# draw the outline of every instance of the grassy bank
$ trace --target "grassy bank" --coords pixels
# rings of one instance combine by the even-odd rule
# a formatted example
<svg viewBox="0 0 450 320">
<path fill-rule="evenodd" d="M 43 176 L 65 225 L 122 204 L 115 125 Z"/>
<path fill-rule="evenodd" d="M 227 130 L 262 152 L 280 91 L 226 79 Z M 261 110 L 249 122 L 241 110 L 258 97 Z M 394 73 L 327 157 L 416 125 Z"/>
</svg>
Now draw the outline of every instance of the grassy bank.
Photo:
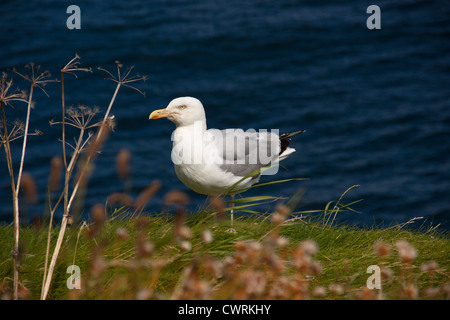
<svg viewBox="0 0 450 320">
<path fill-rule="evenodd" d="M 341 211 L 352 211 L 351 206 L 361 200 L 343 204 L 343 198 L 354 186 L 347 189 L 338 200 L 328 202 L 324 209 L 301 212 L 291 215 L 287 207 L 279 206 L 273 215 L 257 213 L 255 204 L 262 205 L 279 201 L 279 197 L 267 196 L 240 198 L 226 204 L 220 199 L 210 199 L 209 209 L 200 209 L 195 214 L 185 214 L 183 208 L 189 201 L 187 195 L 175 190 L 164 195 L 164 203 L 175 212 L 149 216 L 138 215 L 161 188 L 161 182 L 153 181 L 135 198 L 131 198 L 130 152 L 123 148 L 116 157 L 117 176 L 124 182 L 124 191 L 105 196 L 107 205 L 98 205 L 91 208 L 92 223 L 72 224 L 78 213 L 85 210 L 83 199 L 95 161 L 115 125 L 112 109 L 119 91 L 127 88 L 144 93 L 133 84 L 147 79 L 117 61 L 113 72 L 101 67 L 96 69 L 114 83 L 115 88 L 107 109 L 101 117 L 100 110 L 82 105 L 66 108 L 65 81 L 75 81 L 77 74 L 94 71 L 80 65 L 80 57 L 76 55 L 60 71 L 60 80 L 53 79 L 48 72 L 31 63 L 24 70 L 2 73 L 0 91 L 0 148 L 4 148 L 11 185 L 13 225 L 0 226 L 0 298 L 5 299 L 278 299 L 404 299 L 448 299 L 450 290 L 448 270 L 450 246 L 448 237 L 433 230 L 409 231 L 402 225 L 386 229 L 363 229 L 335 225 L 335 219 Z M 61 86 L 61 119 L 49 122 L 61 127 L 61 155 L 53 156 L 49 171 L 47 193 L 40 196 L 48 201 L 45 212 L 53 229 L 43 226 L 22 226 L 23 202 L 33 206 L 38 196 L 34 177 L 24 171 L 30 120 L 34 115 L 33 92 L 51 83 Z M 368 278 L 367 267 L 377 265 L 381 278 L 382 289 L 370 290 L 365 286 Z M 77 265 L 81 273 L 80 289 L 68 290 L 68 266 Z M 22 121 L 12 121 L 9 109 L 13 105 L 26 105 L 27 117 Z M 251 215 L 237 219 L 231 228 L 229 217 L 231 202 L 235 211 Z M 262 183 L 252 186 L 256 188 L 303 179 L 296 178 Z M 301 196 L 301 191 L 286 203 L 291 208 L 295 208 Z M 55 225 L 53 218 L 57 212 L 62 213 L 61 225 Z M 29 94 L 15 84 L 28 81 Z M 23 146 L 18 150 L 11 142 L 20 138 Z M 126 205 L 129 211 L 112 209 L 122 205 Z M 298 215 L 317 217 L 299 220 Z M 68 126 L 75 130 L 74 134 L 65 131 Z M 79 286 L 73 278 L 69 285 Z"/>
<path fill-rule="evenodd" d="M 266 299 L 445 299 L 450 297 L 450 242 L 447 235 L 433 231 L 414 231 L 399 227 L 384 229 L 325 225 L 319 220 L 295 219 L 281 206 L 275 214 L 236 218 L 231 231 L 229 218 L 209 215 L 202 212 L 186 215 L 179 208 L 177 214 L 131 217 L 121 215 L 105 220 L 97 214 L 90 225 L 71 226 L 68 230 L 56 266 L 48 299 L 170 299 Z M 20 230 L 22 251 L 20 270 L 22 299 L 39 299 L 43 280 L 47 230 L 29 226 Z M 13 230 L 12 226 L 0 226 L 0 277 L 3 281 L 0 291 L 5 299 L 11 296 Z M 66 283 L 68 278 L 67 267 L 74 264 L 79 266 L 82 274 L 81 289 L 68 290 Z M 380 266 L 382 290 L 369 290 L 365 284 L 370 275 L 366 269 L 371 265 Z M 57 230 L 52 237 L 57 238 Z"/>
</svg>

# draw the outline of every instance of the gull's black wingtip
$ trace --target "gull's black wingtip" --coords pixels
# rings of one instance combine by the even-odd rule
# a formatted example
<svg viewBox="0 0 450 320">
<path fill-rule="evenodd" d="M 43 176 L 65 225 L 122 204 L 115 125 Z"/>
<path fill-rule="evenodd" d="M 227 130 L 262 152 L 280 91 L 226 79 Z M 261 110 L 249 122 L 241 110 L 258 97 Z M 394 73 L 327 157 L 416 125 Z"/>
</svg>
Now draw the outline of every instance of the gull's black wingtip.
<svg viewBox="0 0 450 320">
<path fill-rule="evenodd" d="M 306 132 L 306 130 L 299 130 L 301 131 L 291 132 L 293 133 L 291 133 L 286 134 L 290 137 L 300 134 Z"/>
<path fill-rule="evenodd" d="M 292 137 L 293 136 L 306 132 L 306 130 L 302 130 L 298 131 L 289 133 L 287 133 L 280 135 L 280 140 Z"/>
<path fill-rule="evenodd" d="M 280 153 L 278 154 L 282 154 L 289 146 L 291 142 L 291 137 L 302 133 L 306 132 L 306 130 L 301 130 L 299 131 L 298 131 L 290 133 L 286 133 L 279 136 L 280 142 Z"/>
</svg>

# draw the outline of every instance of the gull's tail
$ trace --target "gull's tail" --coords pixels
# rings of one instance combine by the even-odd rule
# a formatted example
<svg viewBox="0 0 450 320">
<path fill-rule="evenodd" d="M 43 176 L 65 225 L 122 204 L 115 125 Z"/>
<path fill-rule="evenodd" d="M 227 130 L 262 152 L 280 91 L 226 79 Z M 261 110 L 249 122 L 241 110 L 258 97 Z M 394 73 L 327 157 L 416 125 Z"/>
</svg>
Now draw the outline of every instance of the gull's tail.
<svg viewBox="0 0 450 320">
<path fill-rule="evenodd" d="M 295 149 L 291 148 L 289 148 L 289 146 L 291 142 L 291 137 L 305 132 L 307 130 L 300 130 L 302 131 L 298 131 L 290 133 L 286 133 L 279 136 L 281 147 L 279 155 L 281 160 L 285 158 L 294 152 L 295 152 Z"/>
</svg>

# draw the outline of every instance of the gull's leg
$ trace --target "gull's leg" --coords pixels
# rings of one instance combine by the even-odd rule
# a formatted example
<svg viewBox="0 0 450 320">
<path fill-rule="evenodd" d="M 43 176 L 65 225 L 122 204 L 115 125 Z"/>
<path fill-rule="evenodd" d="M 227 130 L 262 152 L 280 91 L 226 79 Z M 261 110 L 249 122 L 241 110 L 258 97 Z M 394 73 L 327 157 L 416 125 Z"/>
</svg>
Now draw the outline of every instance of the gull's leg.
<svg viewBox="0 0 450 320">
<path fill-rule="evenodd" d="M 230 206 L 229 204 L 230 210 L 231 226 L 233 226 L 233 221 L 234 215 L 233 217 L 234 209 L 234 203 L 232 202 L 230 202 Z M 238 232 L 232 227 L 228 229 L 224 232 L 230 233 L 234 233 L 235 234 Z M 234 195 L 230 195 L 230 201 L 233 201 L 234 199 Z"/>
<path fill-rule="evenodd" d="M 233 225 L 233 215 L 234 211 L 233 206 L 234 208 L 234 204 L 235 203 L 231 202 L 230 205 L 231 211 L 230 209 L 231 219 L 231 225 Z M 234 201 L 234 195 L 232 195 L 230 196 L 231 200 L 232 201 Z"/>
</svg>

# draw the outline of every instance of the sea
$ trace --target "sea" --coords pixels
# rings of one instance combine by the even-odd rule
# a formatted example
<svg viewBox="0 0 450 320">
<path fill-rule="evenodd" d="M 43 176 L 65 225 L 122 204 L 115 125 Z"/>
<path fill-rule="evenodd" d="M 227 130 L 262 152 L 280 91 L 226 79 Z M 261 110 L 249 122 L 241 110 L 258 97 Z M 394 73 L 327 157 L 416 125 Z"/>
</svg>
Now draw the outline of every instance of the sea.
<svg viewBox="0 0 450 320">
<path fill-rule="evenodd" d="M 206 197 L 189 190 L 176 177 L 171 158 L 173 124 L 165 119 L 149 120 L 149 115 L 154 109 L 164 108 L 175 97 L 190 96 L 200 99 L 205 107 L 208 127 L 221 129 L 230 128 L 278 130 L 282 133 L 303 130 L 307 132 L 293 137 L 291 146 L 297 151 L 283 162 L 277 175 L 261 177 L 261 183 L 283 179 L 306 178 L 250 190 L 239 197 L 266 195 L 280 197 L 278 201 L 261 205 L 254 210 L 272 213 L 277 203 L 285 203 L 295 197 L 295 211 L 322 211 L 331 200 L 353 205 L 351 210 L 339 210 L 336 222 L 360 226 L 390 227 L 407 225 L 449 231 L 450 196 L 450 6 L 448 1 L 416 0 L 337 0 L 333 1 L 267 0 L 192 0 L 28 1 L 5 0 L 0 3 L 0 70 L 14 80 L 12 90 L 30 90 L 29 84 L 12 70 L 26 75 L 29 62 L 51 73 L 51 79 L 61 80 L 60 70 L 78 53 L 81 67 L 92 68 L 92 73 L 65 74 L 65 101 L 67 108 L 81 105 L 100 109 L 99 121 L 107 109 L 117 85 L 99 67 L 115 74 L 119 62 L 123 72 L 132 66 L 131 75 L 146 75 L 146 81 L 134 82 L 120 88 L 111 110 L 117 124 L 95 160 L 93 171 L 79 207 L 82 218 L 87 219 L 92 206 L 98 203 L 105 204 L 109 194 L 126 191 L 135 198 L 156 179 L 162 186 L 144 210 L 149 213 L 173 209 L 163 201 L 169 190 L 181 190 L 189 195 L 188 211 L 196 211 L 205 204 Z M 62 154 L 61 133 L 61 82 L 50 82 L 41 90 L 37 87 L 33 96 L 34 106 L 31 110 L 30 133 L 39 130 L 42 135 L 29 135 L 23 170 L 34 178 L 37 190 L 36 203 L 28 204 L 21 195 L 22 223 L 28 223 L 48 212 L 48 183 L 51 159 Z M 11 188 L 4 148 L 0 148 L 0 222 L 12 223 Z M 116 156 L 121 149 L 130 150 L 131 177 L 126 181 L 119 179 L 116 168 Z M 26 120 L 26 103 L 16 102 L 4 109 L 11 129 L 15 120 Z M 22 144 L 20 139 L 12 142 L 14 169 L 17 176 Z M 78 132 L 68 128 L 67 142 L 74 145 Z M 62 210 L 57 210 L 56 219 L 61 218 Z"/>
</svg>

